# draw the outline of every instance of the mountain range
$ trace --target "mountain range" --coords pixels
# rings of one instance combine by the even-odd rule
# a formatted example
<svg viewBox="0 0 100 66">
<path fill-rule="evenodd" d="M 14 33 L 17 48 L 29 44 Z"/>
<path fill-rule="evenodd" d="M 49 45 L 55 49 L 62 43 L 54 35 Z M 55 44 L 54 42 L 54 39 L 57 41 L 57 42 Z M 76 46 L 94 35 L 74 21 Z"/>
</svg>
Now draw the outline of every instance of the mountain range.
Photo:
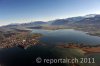
<svg viewBox="0 0 100 66">
<path fill-rule="evenodd" d="M 38 27 L 43 26 L 41 27 L 46 26 L 70 26 L 68 25 L 72 26 L 76 26 L 85 25 L 90 25 L 99 26 L 100 24 L 100 14 L 88 14 L 90 15 L 81 16 L 73 17 L 62 19 L 58 19 L 46 22 L 42 21 L 38 21 L 26 23 L 18 24 L 10 24 L 5 26 L 1 26 L 1 28 L 8 28 L 6 29 L 10 28 L 12 29 L 15 28 L 20 28 L 18 29 L 23 28 L 32 27 L 36 27 L 40 26 Z"/>
</svg>

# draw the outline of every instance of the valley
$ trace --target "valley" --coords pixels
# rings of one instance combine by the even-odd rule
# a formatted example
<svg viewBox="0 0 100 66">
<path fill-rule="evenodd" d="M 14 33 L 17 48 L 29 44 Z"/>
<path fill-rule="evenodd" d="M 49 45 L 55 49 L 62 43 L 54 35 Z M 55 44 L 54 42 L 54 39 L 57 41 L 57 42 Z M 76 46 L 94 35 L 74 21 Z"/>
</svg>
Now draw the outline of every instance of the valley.
<svg viewBox="0 0 100 66">
<path fill-rule="evenodd" d="M 13 60 L 15 65 L 17 63 L 23 63 L 20 65 L 37 65 L 37 63 L 33 63 L 32 61 L 34 60 L 32 58 L 40 57 L 45 58 L 45 57 L 50 58 L 66 58 L 66 56 L 69 58 L 85 58 L 94 57 L 95 59 L 95 63 L 91 64 L 93 63 L 88 64 L 82 63 L 84 64 L 77 63 L 61 64 L 61 66 L 67 66 L 65 65 L 74 66 L 90 66 L 88 65 L 94 66 L 98 66 L 100 65 L 99 61 L 100 49 L 100 28 L 99 30 L 100 22 L 100 15 L 94 15 L 94 17 L 88 17 L 84 16 L 78 17 L 74 17 L 63 19 L 59 19 L 51 21 L 46 22 L 40 21 L 27 23 L 17 24 L 12 24 L 0 27 L 0 62 L 1 60 L 0 65 L 2 61 L 4 64 L 9 63 L 12 63 Z M 60 65 L 58 64 L 51 64 L 54 65 Z M 17 61 L 21 59 L 21 61 Z M 14 55 L 13 56 L 13 57 L 10 56 Z M 12 59 L 15 58 L 15 60 Z M 13 54 L 15 53 L 16 55 Z M 10 60 L 9 62 L 7 61 Z M 8 65 L 10 64 L 6 64 Z M 13 66 L 13 64 L 11 65 Z M 8 53 L 5 53 L 6 52 Z M 8 59 L 5 59 L 6 58 Z M 8 62 L 5 62 L 6 61 Z"/>
</svg>

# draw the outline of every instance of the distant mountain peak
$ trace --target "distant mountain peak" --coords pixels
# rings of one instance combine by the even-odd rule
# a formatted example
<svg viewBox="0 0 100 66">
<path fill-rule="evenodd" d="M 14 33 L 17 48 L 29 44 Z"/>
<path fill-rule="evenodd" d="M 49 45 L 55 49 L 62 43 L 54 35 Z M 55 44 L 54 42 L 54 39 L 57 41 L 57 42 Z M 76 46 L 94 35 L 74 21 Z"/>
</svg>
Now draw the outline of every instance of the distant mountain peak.
<svg viewBox="0 0 100 66">
<path fill-rule="evenodd" d="M 83 17 L 87 18 L 91 18 L 97 16 L 99 14 L 90 14 Z"/>
<path fill-rule="evenodd" d="M 37 21 L 25 23 L 17 24 L 19 23 L 13 23 L 2 27 L 20 27 L 18 26 L 27 27 L 39 26 L 50 25 L 68 25 L 77 23 L 81 24 L 85 23 L 83 24 L 88 24 L 92 23 L 90 24 L 95 23 L 100 23 L 100 14 L 87 14 L 89 15 L 81 16 L 71 17 L 63 19 L 58 19 L 50 21 L 45 22 L 43 21 Z"/>
</svg>

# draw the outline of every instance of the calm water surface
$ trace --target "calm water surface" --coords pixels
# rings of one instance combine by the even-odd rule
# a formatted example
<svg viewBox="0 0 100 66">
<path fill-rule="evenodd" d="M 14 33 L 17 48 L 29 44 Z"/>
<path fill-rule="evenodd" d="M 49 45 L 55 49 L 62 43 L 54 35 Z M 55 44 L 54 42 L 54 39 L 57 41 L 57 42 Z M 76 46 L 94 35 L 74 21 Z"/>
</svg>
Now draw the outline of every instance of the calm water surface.
<svg viewBox="0 0 100 66">
<path fill-rule="evenodd" d="M 68 56 L 73 55 L 74 55 L 73 52 L 79 56 L 80 58 L 80 54 L 79 53 L 75 53 L 78 51 L 74 51 L 63 48 L 62 49 L 49 47 L 39 46 L 34 46 L 30 47 L 26 48 L 28 49 L 24 49 L 17 47 L 10 48 L 4 49 L 0 49 L 0 64 L 4 64 L 6 66 L 38 66 L 34 64 L 33 61 L 35 61 L 35 58 L 39 57 L 46 58 L 44 57 L 48 58 L 49 56 L 49 58 L 62 56 L 62 57 L 64 56 L 65 58 L 68 54 Z M 100 44 L 100 37 L 94 36 L 89 35 L 84 32 L 80 31 L 78 31 L 71 29 L 67 29 L 53 30 L 49 30 L 37 29 L 33 29 L 32 33 L 39 33 L 43 34 L 43 38 L 42 36 L 39 40 L 44 43 L 51 45 L 53 45 L 61 43 L 66 43 L 66 44 L 70 42 L 77 43 L 93 44 Z M 100 56 L 100 53 L 98 56 L 97 54 L 95 55 L 88 55 L 88 57 L 89 57 L 93 56 L 92 57 L 96 56 L 97 58 L 96 60 L 98 61 L 95 62 L 99 63 L 100 58 L 98 59 L 99 55 Z M 61 66 L 68 66 L 66 65 L 59 65 Z M 69 53 L 68 53 L 69 51 L 73 51 Z M 58 66 L 58 65 L 54 65 L 57 66 Z M 39 66 L 41 66 L 40 64 Z M 48 66 L 47 64 L 46 66 Z M 70 54 L 71 53 L 73 54 Z"/>
<path fill-rule="evenodd" d="M 74 30 L 72 29 L 63 29 L 55 30 L 51 30 L 37 29 L 33 29 L 33 31 L 31 32 L 36 33 L 40 33 L 44 35 L 43 37 L 39 39 L 41 42 L 48 44 L 52 44 L 65 43 L 71 43 L 69 42 L 78 43 L 91 44 L 100 44 L 100 37 L 96 36 L 94 36 L 86 34 L 86 32 Z"/>
</svg>

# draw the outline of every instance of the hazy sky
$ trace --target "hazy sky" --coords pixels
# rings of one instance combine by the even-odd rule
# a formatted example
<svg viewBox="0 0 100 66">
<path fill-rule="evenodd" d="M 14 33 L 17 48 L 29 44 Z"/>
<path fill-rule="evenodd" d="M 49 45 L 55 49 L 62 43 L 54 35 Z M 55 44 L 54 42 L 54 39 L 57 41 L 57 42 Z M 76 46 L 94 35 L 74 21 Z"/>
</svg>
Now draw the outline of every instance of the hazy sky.
<svg viewBox="0 0 100 66">
<path fill-rule="evenodd" d="M 0 0 L 0 25 L 3 25 L 13 23 L 20 23 L 34 21 L 41 21 L 39 20 L 46 21 L 51 20 L 59 18 L 65 18 L 75 16 L 79 16 L 89 14 L 100 14 L 100 0 Z"/>
</svg>

